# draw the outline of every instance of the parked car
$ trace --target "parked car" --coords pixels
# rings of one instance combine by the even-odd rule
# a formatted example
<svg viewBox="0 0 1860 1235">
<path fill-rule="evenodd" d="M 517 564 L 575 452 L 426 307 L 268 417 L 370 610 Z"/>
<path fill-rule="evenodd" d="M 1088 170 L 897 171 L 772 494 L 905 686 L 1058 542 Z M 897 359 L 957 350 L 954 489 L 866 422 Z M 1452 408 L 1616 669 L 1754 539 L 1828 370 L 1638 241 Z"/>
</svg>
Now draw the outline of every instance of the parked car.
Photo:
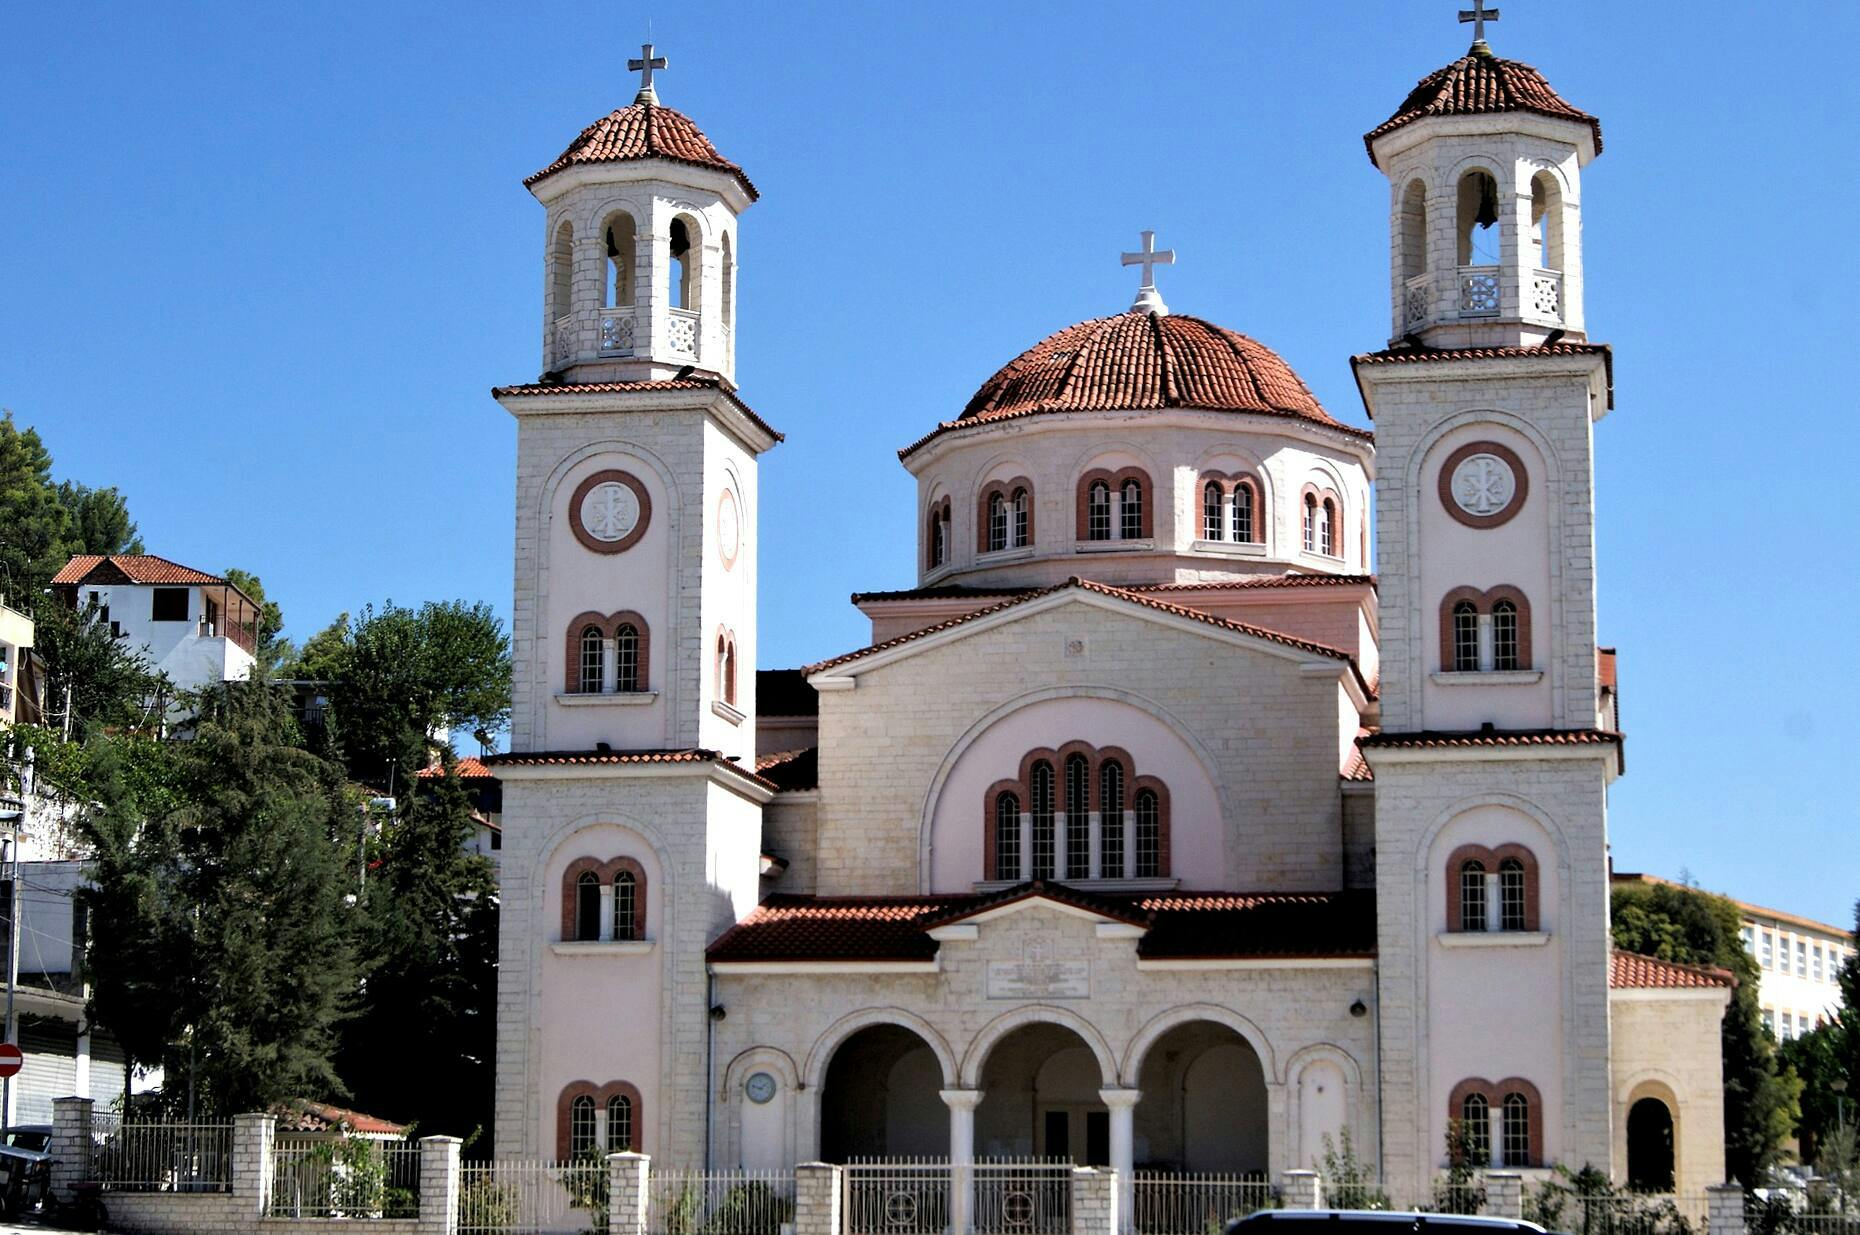
<svg viewBox="0 0 1860 1235">
<path fill-rule="evenodd" d="M 49 1125 L 22 1125 L 0 1130 L 0 1215 L 10 1218 L 43 1208 L 49 1194 L 52 1157 L 47 1151 L 53 1131 Z"/>
<path fill-rule="evenodd" d="M 1228 1224 L 1224 1235 L 1546 1235 L 1545 1228 L 1534 1223 L 1502 1218 L 1396 1211 L 1340 1210 L 1262 1210 Z"/>
</svg>

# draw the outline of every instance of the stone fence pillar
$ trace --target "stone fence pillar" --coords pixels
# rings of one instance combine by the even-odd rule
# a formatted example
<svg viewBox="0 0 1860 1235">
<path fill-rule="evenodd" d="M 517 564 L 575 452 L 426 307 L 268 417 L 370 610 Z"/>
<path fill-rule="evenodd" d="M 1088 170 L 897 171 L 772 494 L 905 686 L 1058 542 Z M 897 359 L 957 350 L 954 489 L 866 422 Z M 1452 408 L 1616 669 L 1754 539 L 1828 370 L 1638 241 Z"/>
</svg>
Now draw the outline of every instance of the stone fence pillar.
<svg viewBox="0 0 1860 1235">
<path fill-rule="evenodd" d="M 1488 1216 L 1517 1220 L 1521 1220 L 1523 1216 L 1523 1180 L 1521 1175 L 1515 1172 L 1489 1172 L 1484 1176 L 1485 1204 L 1483 1213 Z"/>
<path fill-rule="evenodd" d="M 52 1157 L 50 1188 L 53 1198 L 70 1199 L 74 1185 L 87 1179 L 90 1173 L 93 1144 L 92 1131 L 93 1100 L 89 1098 L 67 1097 L 53 1100 L 53 1129 L 48 1151 Z"/>
<path fill-rule="evenodd" d="M 1712 1186 L 1708 1188 L 1708 1228 L 1711 1235 L 1746 1235 L 1746 1224 L 1743 1189 L 1735 1183 Z"/>
<path fill-rule="evenodd" d="M 648 1228 L 649 1214 L 651 1157 L 633 1151 L 606 1155 L 609 1173 L 608 1228 L 610 1235 L 644 1235 Z"/>
<path fill-rule="evenodd" d="M 231 1194 L 236 1198 L 236 1212 L 255 1219 L 267 1216 L 269 1212 L 276 1119 L 272 1114 L 248 1113 L 235 1116 L 233 1122 Z"/>
<path fill-rule="evenodd" d="M 1122 1225 L 1119 1207 L 1119 1175 L 1113 1170 L 1079 1167 L 1073 1169 L 1071 1190 L 1072 1198 L 1072 1235 L 1120 1235 Z"/>
<path fill-rule="evenodd" d="M 1323 1182 L 1318 1173 L 1312 1170 L 1288 1170 L 1281 1175 L 1281 1196 L 1283 1208 L 1289 1210 L 1317 1210 L 1323 1208 Z"/>
<path fill-rule="evenodd" d="M 842 1194 L 841 1168 L 832 1164 L 813 1162 L 797 1164 L 794 1235 L 840 1235 Z"/>
<path fill-rule="evenodd" d="M 460 1157 L 462 1142 L 458 1137 L 432 1136 L 419 1139 L 420 1166 L 418 1205 L 418 1229 L 422 1235 L 454 1235 L 458 1227 L 460 1199 Z"/>
</svg>

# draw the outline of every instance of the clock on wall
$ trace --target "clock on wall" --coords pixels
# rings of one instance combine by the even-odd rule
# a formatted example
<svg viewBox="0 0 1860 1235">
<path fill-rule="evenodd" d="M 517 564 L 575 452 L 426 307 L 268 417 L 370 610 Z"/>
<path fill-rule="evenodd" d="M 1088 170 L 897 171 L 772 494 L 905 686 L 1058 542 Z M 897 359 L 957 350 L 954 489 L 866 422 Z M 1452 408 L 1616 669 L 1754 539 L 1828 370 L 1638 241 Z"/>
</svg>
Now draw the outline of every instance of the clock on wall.
<svg viewBox="0 0 1860 1235">
<path fill-rule="evenodd" d="M 777 1083 L 774 1077 L 766 1072 L 756 1072 L 748 1077 L 744 1084 L 744 1092 L 751 1102 L 764 1105 L 773 1099 L 777 1091 Z"/>
<path fill-rule="evenodd" d="M 571 497 L 568 513 L 574 535 L 584 547 L 599 553 L 616 553 L 631 547 L 644 533 L 650 523 L 651 503 L 645 486 L 630 473 L 611 469 L 594 473 L 582 481 Z"/>
</svg>

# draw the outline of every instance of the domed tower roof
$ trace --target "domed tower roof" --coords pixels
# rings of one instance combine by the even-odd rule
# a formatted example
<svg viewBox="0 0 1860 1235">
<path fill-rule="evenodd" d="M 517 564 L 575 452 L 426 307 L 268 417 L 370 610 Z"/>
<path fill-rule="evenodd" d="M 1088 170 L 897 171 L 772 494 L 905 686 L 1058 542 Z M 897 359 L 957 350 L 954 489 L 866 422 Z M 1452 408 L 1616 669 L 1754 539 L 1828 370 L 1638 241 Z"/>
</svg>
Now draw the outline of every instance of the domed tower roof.
<svg viewBox="0 0 1860 1235">
<path fill-rule="evenodd" d="M 550 176 L 571 166 L 651 159 L 659 159 L 726 172 L 736 178 L 753 201 L 759 194 L 740 166 L 724 158 L 691 119 L 676 110 L 661 105 L 645 90 L 633 104 L 617 110 L 587 126 L 553 162 L 524 180 L 525 187 L 531 187 Z"/>
<path fill-rule="evenodd" d="M 1331 417 L 1284 360 L 1257 340 L 1193 316 L 1136 311 L 1085 321 L 1048 336 L 1005 366 L 982 385 L 953 424 L 958 426 L 1032 414 L 1123 410 L 1197 409 L 1247 412 L 1292 417 L 1358 433 Z"/>
<path fill-rule="evenodd" d="M 1461 58 L 1421 79 L 1391 116 L 1363 137 L 1373 164 L 1376 160 L 1374 141 L 1409 124 L 1428 118 L 1523 112 L 1584 123 L 1590 127 L 1596 154 L 1603 148 L 1600 120 L 1565 101 L 1535 67 L 1521 62 L 1497 58 L 1481 40 Z"/>
</svg>

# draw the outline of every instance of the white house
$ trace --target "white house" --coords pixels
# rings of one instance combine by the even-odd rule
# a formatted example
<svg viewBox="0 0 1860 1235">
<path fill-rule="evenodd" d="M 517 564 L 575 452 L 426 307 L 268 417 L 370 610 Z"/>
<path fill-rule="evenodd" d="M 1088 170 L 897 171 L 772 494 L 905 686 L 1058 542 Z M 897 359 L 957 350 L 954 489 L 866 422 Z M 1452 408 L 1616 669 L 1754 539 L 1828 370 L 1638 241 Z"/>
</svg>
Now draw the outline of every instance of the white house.
<svg viewBox="0 0 1860 1235">
<path fill-rule="evenodd" d="M 99 617 L 183 691 L 248 677 L 254 664 L 259 606 L 228 580 L 152 555 L 76 555 L 52 578 L 53 592 L 80 611 L 94 601 Z"/>
</svg>

